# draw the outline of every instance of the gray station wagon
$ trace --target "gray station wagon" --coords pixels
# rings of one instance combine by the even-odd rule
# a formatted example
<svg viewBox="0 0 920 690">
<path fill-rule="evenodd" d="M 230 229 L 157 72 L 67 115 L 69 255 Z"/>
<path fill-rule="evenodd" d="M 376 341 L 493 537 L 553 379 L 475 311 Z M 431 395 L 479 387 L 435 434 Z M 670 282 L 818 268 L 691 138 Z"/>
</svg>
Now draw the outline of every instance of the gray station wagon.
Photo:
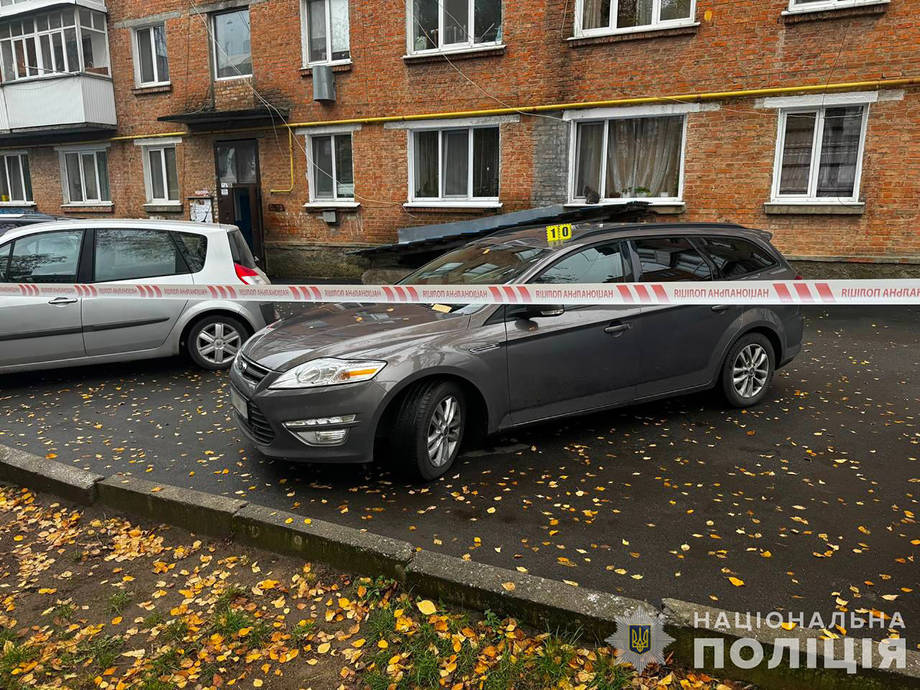
<svg viewBox="0 0 920 690">
<path fill-rule="evenodd" d="M 258 331 L 243 347 L 231 368 L 231 401 L 241 429 L 265 455 L 319 462 L 367 462 L 382 440 L 388 441 L 393 459 L 427 481 L 444 474 L 454 461 L 464 438 L 573 415 L 717 387 L 733 407 L 754 406 L 766 396 L 775 369 L 788 363 L 800 350 L 804 321 L 796 306 L 663 306 L 471 305 L 463 306 L 326 304 Z M 548 242 L 546 227 L 503 231 L 444 254 L 405 278 L 402 284 L 592 283 L 794 279 L 794 271 L 769 241 L 770 234 L 729 224 L 583 224 L 576 225 L 568 242 Z"/>
</svg>

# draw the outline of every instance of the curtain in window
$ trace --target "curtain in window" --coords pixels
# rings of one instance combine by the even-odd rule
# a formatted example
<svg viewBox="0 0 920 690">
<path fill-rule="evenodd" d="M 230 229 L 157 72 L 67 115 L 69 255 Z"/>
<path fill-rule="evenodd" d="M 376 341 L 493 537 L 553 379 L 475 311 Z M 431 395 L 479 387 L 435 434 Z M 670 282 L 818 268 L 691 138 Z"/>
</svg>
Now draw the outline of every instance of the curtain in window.
<svg viewBox="0 0 920 690">
<path fill-rule="evenodd" d="M 605 198 L 666 197 L 677 197 L 679 193 L 680 162 L 683 134 L 683 116 L 611 120 L 609 126 Z"/>
<path fill-rule="evenodd" d="M 618 4 L 616 28 L 625 28 L 648 25 L 652 23 L 653 19 L 653 0 L 619 0 Z"/>
<path fill-rule="evenodd" d="M 348 0 L 330 0 L 330 5 L 332 41 L 332 60 L 343 60 L 349 58 L 350 54 L 349 37 L 349 25 Z"/>
<path fill-rule="evenodd" d="M 469 162 L 469 130 L 464 129 L 460 130 L 448 130 L 443 132 L 443 160 L 444 196 L 459 196 L 464 197 L 469 196 L 468 184 Z"/>
<path fill-rule="evenodd" d="M 779 189 L 779 194 L 803 195 L 808 192 L 814 133 L 817 116 L 816 112 L 787 114 Z"/>
<path fill-rule="evenodd" d="M 605 123 L 578 124 L 577 157 L 574 197 L 583 198 L 594 193 L 600 195 L 600 175 L 603 153 L 603 136 Z"/>
<path fill-rule="evenodd" d="M 854 107 L 838 107 L 826 109 L 819 170 L 817 192 L 817 197 L 853 197 L 863 116 L 863 106 Z"/>
<path fill-rule="evenodd" d="M 582 29 L 589 29 L 600 28 L 609 26 L 610 9 L 610 0 L 584 0 L 583 4 L 582 25 Z"/>
<path fill-rule="evenodd" d="M 414 133 L 414 148 L 415 198 L 435 198 L 439 196 L 438 164 L 438 145 L 439 131 L 427 131 Z"/>
</svg>

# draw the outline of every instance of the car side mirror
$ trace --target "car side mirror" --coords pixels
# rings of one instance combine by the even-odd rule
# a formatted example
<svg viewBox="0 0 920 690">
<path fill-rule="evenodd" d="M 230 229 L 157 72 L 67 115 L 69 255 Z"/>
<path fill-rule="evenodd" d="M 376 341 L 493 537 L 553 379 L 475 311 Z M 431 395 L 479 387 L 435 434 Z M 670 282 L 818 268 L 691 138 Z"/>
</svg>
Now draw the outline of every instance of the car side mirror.
<svg viewBox="0 0 920 690">
<path fill-rule="evenodd" d="M 562 305 L 527 305 L 519 316 L 522 318 L 548 318 L 562 316 L 565 312 L 565 307 Z"/>
</svg>

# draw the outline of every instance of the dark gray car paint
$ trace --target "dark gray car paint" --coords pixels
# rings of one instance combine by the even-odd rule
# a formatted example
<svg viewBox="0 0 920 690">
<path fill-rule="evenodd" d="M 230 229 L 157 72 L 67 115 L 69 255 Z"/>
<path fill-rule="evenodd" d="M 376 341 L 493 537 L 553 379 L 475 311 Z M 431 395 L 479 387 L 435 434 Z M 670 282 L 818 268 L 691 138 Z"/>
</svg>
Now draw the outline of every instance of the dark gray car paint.
<svg viewBox="0 0 920 690">
<path fill-rule="evenodd" d="M 380 419 L 390 402 L 415 381 L 432 376 L 452 376 L 467 384 L 473 407 L 483 405 L 488 433 L 523 424 L 707 388 L 716 384 L 727 349 L 740 334 L 757 328 L 766 331 L 777 346 L 777 365 L 782 365 L 798 352 L 802 335 L 801 318 L 797 307 L 623 306 L 570 307 L 561 316 L 524 318 L 516 308 L 486 305 L 469 313 L 444 314 L 425 305 L 320 305 L 257 334 L 243 347 L 242 356 L 274 371 L 254 389 L 233 367 L 230 382 L 266 416 L 275 432 L 275 442 L 259 448 L 268 455 L 323 461 L 371 461 Z M 528 270 L 517 282 L 526 282 L 572 252 L 609 239 L 675 235 L 740 236 L 759 245 L 777 259 L 777 266 L 745 279 L 791 279 L 795 275 L 762 232 L 733 227 L 640 225 L 577 237 Z M 301 390 L 269 390 L 270 383 L 283 371 L 320 357 L 385 360 L 388 365 L 370 382 Z M 338 414 L 359 414 L 346 445 L 321 449 L 304 445 L 283 428 L 282 421 Z M 500 235 L 476 242 L 483 245 L 504 240 Z"/>
</svg>

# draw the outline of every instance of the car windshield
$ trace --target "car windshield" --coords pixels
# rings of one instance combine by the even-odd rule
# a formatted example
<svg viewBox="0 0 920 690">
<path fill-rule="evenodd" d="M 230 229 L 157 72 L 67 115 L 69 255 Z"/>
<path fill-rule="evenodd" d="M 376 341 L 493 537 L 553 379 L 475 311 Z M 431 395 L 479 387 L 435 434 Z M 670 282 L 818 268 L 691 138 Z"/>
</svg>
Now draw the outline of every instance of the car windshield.
<svg viewBox="0 0 920 690">
<path fill-rule="evenodd" d="M 510 282 L 521 276 L 533 265 L 553 250 L 521 238 L 499 244 L 473 244 L 449 252 L 437 258 L 404 278 L 399 284 L 417 285 L 421 284 L 432 285 L 501 284 Z"/>
</svg>

